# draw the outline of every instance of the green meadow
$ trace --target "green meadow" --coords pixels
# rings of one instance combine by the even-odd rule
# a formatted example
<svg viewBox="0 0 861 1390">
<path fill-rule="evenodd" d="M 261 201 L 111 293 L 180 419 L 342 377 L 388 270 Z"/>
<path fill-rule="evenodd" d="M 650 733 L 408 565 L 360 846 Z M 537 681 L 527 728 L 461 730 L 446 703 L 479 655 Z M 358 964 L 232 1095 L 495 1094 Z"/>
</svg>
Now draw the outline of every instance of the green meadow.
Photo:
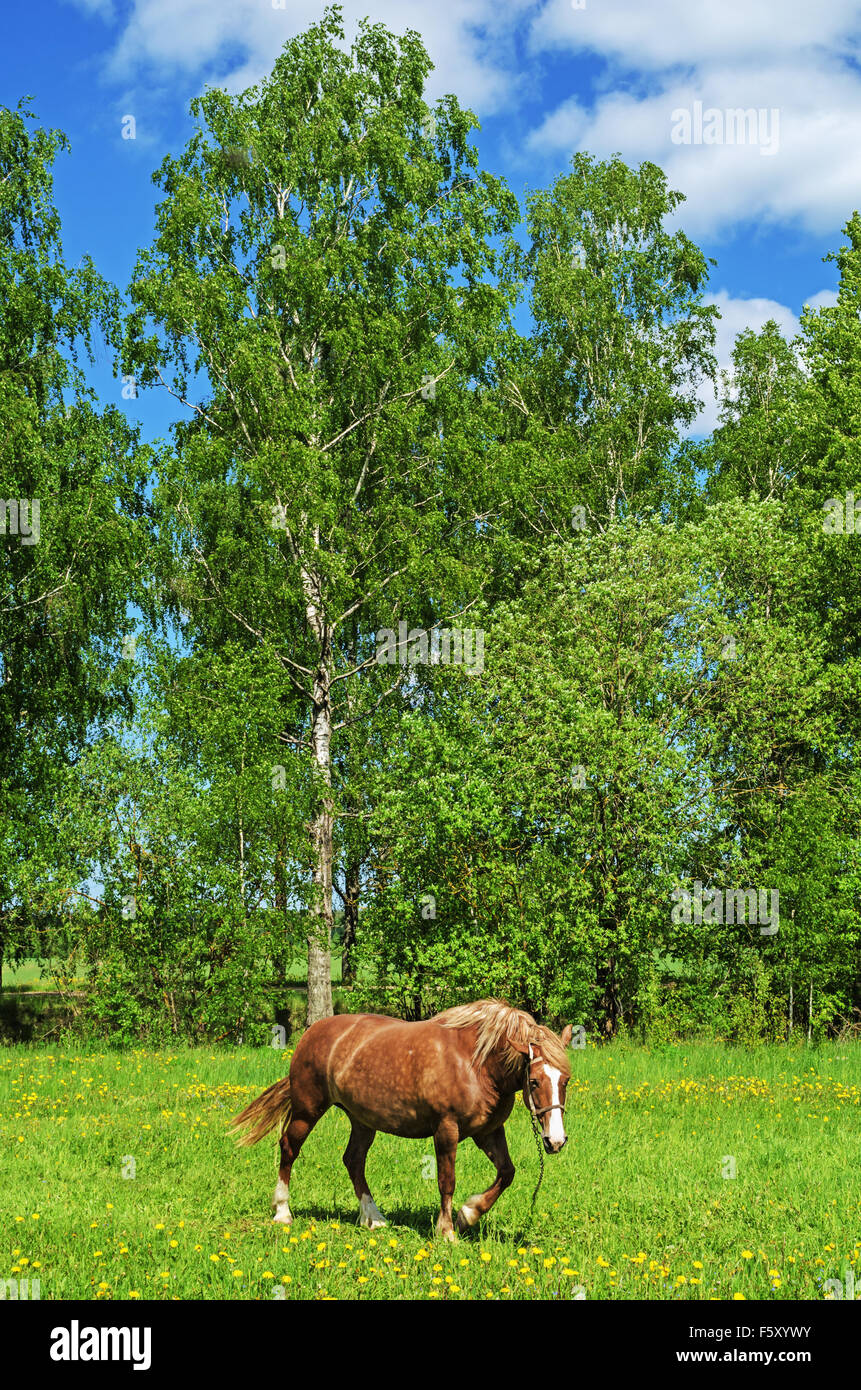
<svg viewBox="0 0 861 1390">
<path fill-rule="evenodd" d="M 486 1299 L 821 1299 L 832 1295 L 824 1281 L 838 1279 L 851 1292 L 861 1247 L 861 1047 L 854 1044 L 738 1051 L 704 1045 L 651 1050 L 620 1044 L 571 1052 L 573 1071 L 565 1117 L 569 1143 L 560 1156 L 547 1158 L 543 1185 L 531 1212 L 539 1161 L 526 1112 L 519 1100 L 507 1129 L 517 1178 L 479 1228 L 451 1245 L 433 1238 L 438 1195 L 431 1144 L 378 1135 L 367 1162 L 372 1193 L 391 1224 L 373 1233 L 358 1227 L 355 1198 L 341 1159 L 348 1135 L 347 1118 L 333 1109 L 308 1138 L 291 1183 L 292 1229 L 275 1226 L 269 1218 L 277 1151 L 274 1137 L 249 1150 L 238 1149 L 226 1132 L 228 1118 L 283 1071 L 289 1054 L 271 1049 L 77 1052 L 24 1045 L 0 1049 L 0 1143 L 4 1157 L 0 1202 L 0 1279 L 38 1279 L 41 1299 Z M 456 1202 L 489 1185 L 493 1169 L 469 1141 L 459 1148 Z"/>
</svg>

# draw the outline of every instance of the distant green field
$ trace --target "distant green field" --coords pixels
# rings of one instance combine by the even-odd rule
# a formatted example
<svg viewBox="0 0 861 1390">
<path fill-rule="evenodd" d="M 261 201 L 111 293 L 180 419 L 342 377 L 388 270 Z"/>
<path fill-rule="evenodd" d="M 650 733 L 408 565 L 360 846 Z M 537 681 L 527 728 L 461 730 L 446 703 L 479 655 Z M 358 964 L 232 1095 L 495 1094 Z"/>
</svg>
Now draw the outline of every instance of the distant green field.
<svg viewBox="0 0 861 1390">
<path fill-rule="evenodd" d="M 23 1042 L 52 1044 L 67 1034 L 74 1021 L 74 1007 L 68 997 L 57 990 L 57 979 L 51 974 L 51 968 L 34 961 L 27 961 L 17 966 L 6 965 L 2 971 L 2 989 L 0 993 L 0 1043 Z M 307 959 L 298 956 L 290 962 L 283 980 L 279 1006 L 289 1010 L 295 1031 L 301 1031 L 300 1019 L 304 1024 L 306 1001 Z M 333 951 L 331 970 L 335 1008 L 349 1007 L 350 986 L 341 987 L 342 973 L 340 956 Z M 85 975 L 67 982 L 66 988 L 86 992 L 88 982 Z"/>
<path fill-rule="evenodd" d="M 49 970 L 34 961 L 27 961 L 18 966 L 4 965 L 2 972 L 2 988 L 11 990 L 25 988 L 52 989 L 57 986 Z M 307 959 L 297 956 L 289 965 L 286 978 L 291 982 L 303 982 L 307 976 Z M 333 953 L 331 975 L 333 983 L 339 983 L 341 979 L 341 961 L 338 955 Z"/>
<path fill-rule="evenodd" d="M 4 966 L 2 974 L 2 984 L 4 989 L 39 988 L 49 989 L 54 987 L 54 982 L 49 973 L 44 973 L 38 963 L 32 961 L 28 961 L 16 967 Z"/>
<path fill-rule="evenodd" d="M 565 1121 L 570 1143 L 559 1157 L 549 1157 L 534 1217 L 529 1213 L 539 1163 L 525 1110 L 519 1101 L 507 1130 L 518 1176 L 480 1227 L 452 1246 L 433 1238 L 438 1195 L 431 1143 L 378 1136 L 367 1162 L 371 1189 L 391 1225 L 373 1234 L 357 1226 L 357 1206 L 341 1157 L 350 1130 L 345 1116 L 332 1110 L 309 1137 L 296 1166 L 290 1192 L 295 1224 L 288 1231 L 269 1220 L 277 1151 L 274 1138 L 240 1151 L 225 1133 L 227 1119 L 286 1069 L 287 1056 L 268 1048 L 82 1054 L 25 1046 L 0 1049 L 0 1143 L 4 1157 L 0 1201 L 0 1279 L 39 1279 L 42 1299 L 370 1298 L 375 1299 L 547 1299 L 581 1294 L 588 1299 L 823 1299 L 825 1282 L 861 1269 L 861 1046 L 736 1051 L 703 1045 L 652 1051 L 620 1045 L 576 1051 Z M 459 1148 L 456 1202 L 489 1185 L 493 1169 L 469 1141 Z"/>
</svg>

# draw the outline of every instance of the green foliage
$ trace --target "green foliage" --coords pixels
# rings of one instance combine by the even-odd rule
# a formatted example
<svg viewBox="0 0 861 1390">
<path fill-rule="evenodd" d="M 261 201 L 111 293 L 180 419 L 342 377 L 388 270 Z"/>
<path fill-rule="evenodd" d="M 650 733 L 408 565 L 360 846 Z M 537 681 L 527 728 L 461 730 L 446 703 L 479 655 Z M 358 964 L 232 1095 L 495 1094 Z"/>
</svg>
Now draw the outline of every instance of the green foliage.
<svg viewBox="0 0 861 1390">
<path fill-rule="evenodd" d="M 682 201 L 657 167 L 576 155 L 568 172 L 526 200 L 526 250 L 517 244 L 518 206 L 502 181 L 481 169 L 471 138 L 476 119 L 451 96 L 427 107 L 428 56 L 419 36 L 364 23 L 347 49 L 337 6 L 288 44 L 260 86 L 234 96 L 210 87 L 191 104 L 196 127 L 183 152 L 162 162 L 154 242 L 140 251 L 126 306 L 90 263 L 65 267 L 50 169 L 66 138 L 34 126 L 25 106 L 0 112 L 0 471 L 8 500 L 41 499 L 40 536 L 0 535 L 0 959 L 53 961 L 85 991 L 75 1026 L 108 1040 L 259 1039 L 292 1008 L 297 958 L 307 951 L 308 1018 L 331 1008 L 330 943 L 342 944 L 349 1002 L 418 1018 L 461 999 L 497 993 L 552 1022 L 575 1021 L 593 1036 L 717 1037 L 741 1044 L 852 1031 L 861 1019 L 861 775 L 861 578 L 854 509 L 861 433 L 861 216 L 847 222 L 837 304 L 804 314 L 798 341 L 786 342 L 773 322 L 738 337 L 713 437 L 691 442 L 699 382 L 714 377 L 714 307 L 703 303 L 709 264 L 683 230 L 667 230 Z M 116 411 L 100 411 L 78 364 L 100 334 L 141 388 L 164 387 L 188 408 L 169 445 L 146 451 Z M 679 895 L 697 885 L 722 894 L 754 888 L 780 906 L 773 923 L 677 914 Z M 472 670 L 411 650 L 444 626 L 479 630 L 485 658 Z M 382 661 L 380 633 L 404 622 L 411 651 Z M 511 323 L 518 295 L 528 295 L 533 323 L 524 336 Z"/>
<path fill-rule="evenodd" d="M 572 513 L 579 508 L 590 529 L 604 529 L 618 516 L 674 506 L 689 484 L 676 453 L 680 430 L 695 419 L 698 381 L 714 375 L 714 307 L 702 303 L 708 275 L 706 258 L 681 230 L 671 235 L 663 224 L 684 199 L 668 188 L 663 172 L 650 162 L 631 170 L 617 157 L 602 163 L 583 153 L 574 156 L 571 171 L 527 199 L 527 223 L 531 241 L 526 263 L 535 327 L 527 343 L 518 344 L 505 373 L 505 397 L 509 407 L 510 467 L 530 499 L 524 534 L 538 533 L 544 542 L 572 533 Z"/>
<path fill-rule="evenodd" d="M 96 272 L 88 257 L 73 271 L 63 262 L 58 215 L 52 200 L 52 163 L 68 145 L 63 134 L 34 127 L 26 101 L 15 110 L 0 108 L 0 490 L 0 841 L 0 959 L 40 953 L 42 926 L 29 909 L 24 884 L 27 860 L 50 847 L 50 809 L 58 777 L 79 754 L 94 723 L 130 705 L 123 670 L 115 665 L 128 602 L 134 595 L 142 541 L 137 521 L 141 508 L 146 455 L 122 417 L 113 408 L 100 412 L 77 361 L 82 351 L 92 360 L 96 334 L 117 341 L 119 296 Z"/>
</svg>

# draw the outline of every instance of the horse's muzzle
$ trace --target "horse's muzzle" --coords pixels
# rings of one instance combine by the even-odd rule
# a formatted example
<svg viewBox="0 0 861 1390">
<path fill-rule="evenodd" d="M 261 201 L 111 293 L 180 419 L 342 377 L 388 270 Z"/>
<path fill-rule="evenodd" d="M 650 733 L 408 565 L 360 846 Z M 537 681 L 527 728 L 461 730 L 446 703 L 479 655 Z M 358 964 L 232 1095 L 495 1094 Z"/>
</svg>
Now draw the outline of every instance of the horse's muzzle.
<svg viewBox="0 0 861 1390">
<path fill-rule="evenodd" d="M 567 1143 L 567 1135 L 560 1141 L 551 1140 L 547 1135 L 542 1135 L 545 1151 L 549 1154 L 558 1154 Z"/>
</svg>

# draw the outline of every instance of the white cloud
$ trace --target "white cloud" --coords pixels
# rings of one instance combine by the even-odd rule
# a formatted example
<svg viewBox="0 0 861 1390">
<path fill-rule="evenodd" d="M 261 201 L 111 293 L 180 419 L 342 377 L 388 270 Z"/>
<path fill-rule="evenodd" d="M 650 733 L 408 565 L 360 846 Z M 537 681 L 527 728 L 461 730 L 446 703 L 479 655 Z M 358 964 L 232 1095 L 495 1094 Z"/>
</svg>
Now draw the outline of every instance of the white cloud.
<svg viewBox="0 0 861 1390">
<path fill-rule="evenodd" d="M 759 332 L 768 320 L 774 320 L 788 342 L 795 338 L 800 328 L 799 318 L 788 306 L 767 298 L 735 298 L 725 289 L 715 294 L 704 296 L 704 303 L 717 306 L 721 317 L 717 320 L 715 350 L 719 371 L 728 371 L 732 364 L 732 353 L 738 334 L 747 328 Z M 698 435 L 710 433 L 717 425 L 718 401 L 707 382 L 701 390 L 702 410 L 688 432 Z M 836 293 L 825 288 L 803 301 L 815 308 L 836 302 Z"/>
<path fill-rule="evenodd" d="M 718 235 L 742 221 L 766 224 L 793 222 L 816 235 L 842 227 L 859 203 L 857 152 L 861 145 L 861 80 L 852 72 L 822 64 L 818 68 L 801 62 L 759 67 L 755 73 L 736 68 L 712 68 L 697 78 L 666 83 L 660 90 L 639 98 L 625 91 L 608 92 L 587 112 L 573 99 L 563 103 L 529 136 L 526 147 L 536 153 L 557 156 L 581 148 L 604 158 L 618 150 L 630 164 L 650 158 L 666 171 L 670 184 L 687 196 L 681 215 L 685 228 L 694 236 Z M 756 143 L 745 125 L 745 143 L 706 144 L 709 111 L 753 110 L 758 114 Z M 701 143 L 674 143 L 673 134 L 683 134 L 677 111 L 694 112 L 696 102 L 704 117 Z M 723 119 L 725 137 L 736 124 Z"/>
<path fill-rule="evenodd" d="M 570 0 L 550 0 L 537 15 L 530 30 L 533 51 L 549 49 L 590 50 L 634 69 L 659 71 L 679 66 L 688 68 L 749 62 L 756 66 L 766 59 L 796 58 L 803 51 L 812 63 L 820 53 L 858 52 L 859 0 L 828 0 L 827 5 L 816 5 L 807 0 L 709 0 L 701 5 L 684 0 L 588 0 L 582 10 L 574 8 Z"/>
<path fill-rule="evenodd" d="M 840 229 L 860 201 L 856 173 L 861 128 L 861 0 L 830 0 L 826 6 L 799 0 L 590 0 L 580 10 L 569 0 L 451 0 L 435 5 L 417 0 L 344 0 L 343 9 L 348 39 L 365 13 L 397 33 L 418 29 L 436 66 L 427 83 L 431 98 L 452 90 L 481 116 L 514 110 L 524 96 L 540 91 L 546 61 L 593 54 L 605 61 L 591 87 L 572 89 L 521 144 L 520 159 L 557 166 L 581 148 L 604 158 L 618 150 L 629 163 L 653 159 L 687 198 L 679 216 L 693 237 L 717 237 L 748 221 L 759 228 L 791 224 L 816 236 Z M 273 9 L 272 0 L 131 0 L 106 68 L 111 79 L 139 92 L 135 108 L 155 115 L 153 94 L 167 82 L 184 102 L 206 79 L 236 91 L 265 77 L 285 42 L 322 17 L 322 0 L 283 0 L 284 9 Z M 780 123 L 772 155 L 750 145 L 673 143 L 673 112 L 697 103 L 719 110 L 761 108 Z M 113 0 L 72 0 L 89 13 L 106 13 Z"/>
<path fill-rule="evenodd" d="M 617 151 L 631 164 L 649 158 L 666 170 L 671 184 L 687 196 L 681 216 L 693 236 L 718 235 L 742 222 L 794 224 L 816 235 L 842 226 L 859 202 L 856 168 L 861 139 L 861 78 L 854 62 L 861 46 L 861 0 L 831 0 L 825 8 L 796 0 L 720 0 L 699 6 L 684 0 L 601 0 L 577 11 L 566 0 L 551 0 L 534 20 L 530 36 L 531 52 L 594 52 L 609 61 L 593 104 L 567 97 L 526 140 L 528 150 L 556 158 L 582 148 L 603 158 Z M 673 142 L 674 112 L 681 108 L 692 111 L 697 101 L 702 109 L 763 111 L 763 144 L 682 144 Z M 648 84 L 631 90 L 630 73 L 646 74 Z"/>
<path fill-rule="evenodd" d="M 285 42 L 321 19 L 323 7 L 318 0 L 288 0 L 284 9 L 274 9 L 270 0 L 133 0 L 128 20 L 108 61 L 108 75 L 115 80 L 141 76 L 155 68 L 161 76 L 166 68 L 195 79 L 202 74 L 235 92 L 267 75 Z M 398 35 L 411 28 L 420 32 L 437 70 L 428 78 L 428 90 L 432 97 L 453 91 L 463 103 L 488 114 L 509 102 L 518 81 L 513 51 L 514 28 L 533 0 L 507 0 L 503 6 L 491 0 L 466 0 L 432 6 L 418 0 L 347 0 L 342 5 L 347 40 L 354 35 L 358 20 L 368 14 Z M 84 8 L 103 0 L 74 0 Z"/>
<path fill-rule="evenodd" d="M 838 294 L 834 291 L 829 289 L 825 289 L 818 292 L 805 301 L 805 305 L 814 311 L 828 307 L 833 307 L 838 301 Z"/>
</svg>

